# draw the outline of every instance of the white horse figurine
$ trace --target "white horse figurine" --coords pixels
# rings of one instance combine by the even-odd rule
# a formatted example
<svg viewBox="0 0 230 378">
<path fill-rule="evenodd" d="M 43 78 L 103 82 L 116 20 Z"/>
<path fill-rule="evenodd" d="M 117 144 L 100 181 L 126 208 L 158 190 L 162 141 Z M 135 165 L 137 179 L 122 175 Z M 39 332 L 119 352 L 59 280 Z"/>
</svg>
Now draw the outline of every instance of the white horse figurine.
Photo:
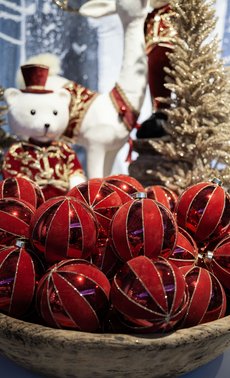
<svg viewBox="0 0 230 378">
<path fill-rule="evenodd" d="M 121 70 L 118 78 L 117 83 L 111 92 L 102 94 L 92 95 L 92 101 L 88 102 L 87 109 L 83 109 L 84 113 L 81 119 L 80 127 L 73 125 L 72 130 L 71 139 L 86 148 L 87 158 L 87 170 L 88 178 L 99 177 L 104 177 L 110 175 L 115 158 L 117 153 L 128 140 L 130 131 L 136 125 L 136 121 L 144 100 L 147 84 L 147 60 L 145 51 L 144 28 L 144 24 L 147 13 L 148 0 L 90 0 L 80 7 L 79 13 L 84 16 L 91 17 L 100 17 L 111 14 L 117 13 L 121 20 L 124 31 L 124 49 Z M 67 79 L 55 75 L 49 77 L 47 81 L 47 88 L 54 89 L 61 86 L 65 86 L 69 89 L 74 86 L 74 82 L 67 82 Z M 78 117 L 79 106 L 73 106 L 71 116 L 74 118 Z M 38 62 L 34 56 L 29 62 Z"/>
</svg>

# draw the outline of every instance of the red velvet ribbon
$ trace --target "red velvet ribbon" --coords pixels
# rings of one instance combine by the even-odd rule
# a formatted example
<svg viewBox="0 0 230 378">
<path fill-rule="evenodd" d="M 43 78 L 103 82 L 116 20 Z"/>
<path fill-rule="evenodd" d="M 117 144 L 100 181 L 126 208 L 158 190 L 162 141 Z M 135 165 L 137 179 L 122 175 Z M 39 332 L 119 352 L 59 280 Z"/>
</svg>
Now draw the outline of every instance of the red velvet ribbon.
<svg viewBox="0 0 230 378">
<path fill-rule="evenodd" d="M 120 117 L 128 130 L 129 131 L 130 131 L 135 128 L 139 129 L 140 125 L 136 122 L 139 116 L 139 112 L 134 109 L 129 101 L 125 95 L 119 84 L 116 84 L 114 88 L 110 91 L 110 96 L 115 107 Z M 131 137 L 130 136 L 128 141 L 129 145 L 129 149 L 127 157 L 125 161 L 129 162 L 129 164 L 132 160 L 131 156 L 132 154 L 133 146 L 133 142 Z"/>
<path fill-rule="evenodd" d="M 118 113 L 128 130 L 130 131 L 134 128 L 135 128 L 137 124 L 137 120 L 139 116 L 139 112 L 134 109 L 127 98 L 118 84 L 116 84 L 114 88 L 111 90 L 110 95 L 113 103 L 118 112 Z"/>
</svg>

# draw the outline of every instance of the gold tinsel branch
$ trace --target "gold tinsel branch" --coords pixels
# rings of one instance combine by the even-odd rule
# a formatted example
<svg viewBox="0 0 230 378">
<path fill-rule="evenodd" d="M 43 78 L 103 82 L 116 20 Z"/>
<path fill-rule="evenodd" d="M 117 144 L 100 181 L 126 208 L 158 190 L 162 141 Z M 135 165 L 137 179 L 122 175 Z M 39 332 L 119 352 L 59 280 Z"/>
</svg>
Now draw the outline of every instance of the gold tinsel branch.
<svg viewBox="0 0 230 378">
<path fill-rule="evenodd" d="M 201 180 L 207 180 L 215 176 L 220 176 L 225 185 L 229 187 L 230 169 L 230 150 L 229 146 L 230 134 L 230 88 L 229 79 L 224 70 L 223 61 L 218 57 L 219 51 L 219 43 L 217 38 L 206 40 L 214 30 L 216 23 L 215 11 L 212 6 L 215 1 L 199 0 L 191 0 L 186 2 L 182 0 L 172 0 L 171 4 L 174 16 L 170 19 L 176 32 L 173 51 L 168 53 L 171 67 L 165 68 L 167 82 L 165 86 L 173 93 L 170 99 L 157 99 L 168 104 L 169 108 L 165 110 L 168 116 L 168 122 L 165 128 L 168 135 L 167 141 L 157 140 L 151 140 L 152 147 L 164 157 L 164 164 L 157 167 L 156 174 L 164 184 L 176 188 L 179 192 L 189 185 Z M 218 162 L 213 165 L 213 161 Z"/>
</svg>

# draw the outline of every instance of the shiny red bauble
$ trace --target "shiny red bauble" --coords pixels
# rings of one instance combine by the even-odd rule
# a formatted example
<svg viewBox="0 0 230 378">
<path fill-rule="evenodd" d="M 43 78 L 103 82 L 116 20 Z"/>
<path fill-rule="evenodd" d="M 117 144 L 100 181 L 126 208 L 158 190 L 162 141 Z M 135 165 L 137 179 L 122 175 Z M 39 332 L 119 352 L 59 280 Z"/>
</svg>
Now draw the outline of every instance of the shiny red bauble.
<svg viewBox="0 0 230 378">
<path fill-rule="evenodd" d="M 0 247 L 0 311 L 14 317 L 20 317 L 26 314 L 26 313 L 30 308 L 34 298 L 36 281 L 36 268 L 33 259 L 24 247 L 10 246 Z"/>
<path fill-rule="evenodd" d="M 96 267 L 84 260 L 67 260 L 54 265 L 43 277 L 38 286 L 36 300 L 38 310 L 45 322 L 50 326 L 56 328 L 76 329 L 82 331 L 91 332 L 99 330 L 103 319 L 109 307 L 110 283 L 104 274 Z"/>
<path fill-rule="evenodd" d="M 197 246 L 195 242 L 192 238 L 186 231 L 179 228 L 178 233 L 176 244 L 173 250 L 167 250 L 162 253 L 162 256 L 166 258 L 170 261 L 172 262 L 178 267 L 190 265 L 191 266 L 195 265 L 198 261 L 198 257 L 199 255 Z"/>
<path fill-rule="evenodd" d="M 112 305 L 105 319 L 103 324 L 105 333 L 106 332 L 113 333 L 120 333 L 131 334 L 135 333 L 142 334 L 147 334 L 158 331 L 157 330 L 157 329 L 153 322 L 141 319 L 130 318 L 130 317 L 124 315 L 120 312 L 116 310 Z"/>
<path fill-rule="evenodd" d="M 165 250 L 173 250 L 176 244 L 177 236 L 177 225 L 175 219 L 170 211 L 163 205 L 151 199 L 144 198 L 140 199 L 132 200 L 123 204 L 113 217 L 111 224 L 111 236 L 115 252 L 123 262 L 140 255 L 144 255 L 150 258 L 156 258 Z"/>
<path fill-rule="evenodd" d="M 221 283 L 226 289 L 230 289 L 230 236 L 228 236 L 224 238 L 211 250 L 210 251 L 208 246 L 207 249 L 204 255 L 204 261 L 208 269 L 218 278 Z"/>
<path fill-rule="evenodd" d="M 14 243 L 18 239 L 25 239 L 25 240 L 29 238 L 29 230 L 31 219 L 34 214 L 36 209 L 32 205 L 25 201 L 20 199 L 7 197 L 0 199 L 0 244 L 5 245 L 10 245 Z"/>
<path fill-rule="evenodd" d="M 175 211 L 177 215 L 177 221 L 179 226 L 187 230 L 192 235 L 196 242 L 208 242 L 210 239 L 219 238 L 226 234 L 228 228 L 230 223 L 230 197 L 220 185 L 216 182 L 202 182 L 191 186 L 182 193 L 178 200 Z"/>
<path fill-rule="evenodd" d="M 68 196 L 72 196 L 77 199 L 84 202 L 91 207 L 95 214 L 100 226 L 104 229 L 102 231 L 104 234 L 108 234 L 108 230 L 110 223 L 111 219 L 122 203 L 121 199 L 117 192 L 110 187 L 104 180 L 105 179 L 91 179 L 87 181 L 76 186 L 69 191 Z"/>
<path fill-rule="evenodd" d="M 144 188 L 140 182 L 134 178 L 130 176 L 123 174 L 119 174 L 117 175 L 113 175 L 105 177 L 105 181 L 118 193 L 123 203 L 127 202 L 128 201 L 132 198 L 133 194 L 137 192 L 144 192 Z"/>
<path fill-rule="evenodd" d="M 90 206 L 94 213 L 98 222 L 99 229 L 98 236 L 95 248 L 92 254 L 92 262 L 103 271 L 106 275 L 110 276 L 114 274 L 118 263 L 118 259 L 113 250 L 109 238 L 109 232 L 111 220 L 118 209 L 122 204 L 121 198 L 113 188 L 102 179 L 97 178 L 95 179 L 91 179 L 83 183 L 76 186 L 69 191 L 68 195 L 73 197 L 85 203 Z"/>
<path fill-rule="evenodd" d="M 173 191 L 164 186 L 158 185 L 153 185 L 145 188 L 145 190 L 147 194 L 147 198 L 153 199 L 161 203 L 165 206 L 171 211 L 174 211 L 175 207 L 178 197 Z"/>
<path fill-rule="evenodd" d="M 181 324 L 182 328 L 195 326 L 196 325 L 216 320 L 224 316 L 226 311 L 226 295 L 222 286 L 217 278 L 211 273 L 206 269 L 200 267 L 194 266 L 196 267 L 181 267 L 180 270 L 184 275 L 188 287 L 189 295 L 189 303 L 186 312 Z"/>
<path fill-rule="evenodd" d="M 122 263 L 114 251 L 114 250 L 111 244 L 111 240 L 109 238 L 103 239 L 98 239 L 96 246 L 91 256 L 91 262 L 95 265 L 110 279 L 112 278 L 120 267 Z"/>
<path fill-rule="evenodd" d="M 139 256 L 128 261 L 118 272 L 114 277 L 111 289 L 111 300 L 114 308 L 122 314 L 134 325 L 153 331 L 166 331 L 172 329 L 183 316 L 186 309 L 188 300 L 185 280 L 184 277 L 178 268 L 163 258 L 155 262 L 144 256 Z"/>
<path fill-rule="evenodd" d="M 97 224 L 93 213 L 87 205 L 77 200 L 72 197 L 60 196 L 48 200 L 37 209 L 31 221 L 30 232 L 30 241 L 36 251 L 43 255 L 48 264 L 52 264 L 60 261 L 64 259 L 81 258 L 88 258 L 91 254 L 95 246 L 97 238 Z"/>
<path fill-rule="evenodd" d="M 17 198 L 26 201 L 36 208 L 40 206 L 44 201 L 44 196 L 42 191 L 38 185 L 34 182 L 32 180 L 21 177 L 9 177 L 0 182 L 0 198 L 4 198 L 9 197 Z"/>
</svg>

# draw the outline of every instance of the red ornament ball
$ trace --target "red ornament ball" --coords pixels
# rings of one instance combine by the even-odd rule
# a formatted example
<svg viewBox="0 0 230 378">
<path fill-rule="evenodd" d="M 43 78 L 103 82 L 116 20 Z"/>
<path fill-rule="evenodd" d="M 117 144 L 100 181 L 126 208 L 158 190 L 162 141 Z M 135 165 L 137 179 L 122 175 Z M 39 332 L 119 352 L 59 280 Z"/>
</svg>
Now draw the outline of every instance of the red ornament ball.
<svg viewBox="0 0 230 378">
<path fill-rule="evenodd" d="M 173 250 L 166 250 L 166 251 L 162 253 L 162 256 L 166 258 L 170 261 L 174 263 L 177 267 L 185 266 L 190 265 L 188 266 L 193 266 L 197 263 L 198 259 L 198 250 L 197 246 L 195 242 L 192 238 L 186 231 L 179 228 L 178 233 L 177 241 L 175 246 Z"/>
<path fill-rule="evenodd" d="M 10 246 L 6 246 L 0 248 L 0 311 L 14 317 L 21 317 L 27 313 L 30 308 L 35 295 L 36 275 L 36 268 L 33 259 L 24 247 Z"/>
<path fill-rule="evenodd" d="M 173 265 L 165 259 L 161 259 L 154 261 L 144 256 L 139 256 L 130 260 L 118 271 L 113 280 L 111 290 L 111 299 L 113 306 L 131 322 L 142 328 L 149 328 L 150 331 L 167 331 L 173 328 L 176 324 L 183 316 L 186 309 L 188 300 L 185 280 L 183 275 L 177 267 Z"/>
<path fill-rule="evenodd" d="M 209 250 L 208 246 L 204 256 L 204 262 L 205 262 L 208 269 L 218 278 L 221 283 L 226 289 L 230 289 L 230 236 L 227 236 L 216 245 L 213 250 Z"/>
<path fill-rule="evenodd" d="M 204 323 L 213 321 L 223 317 L 226 311 L 226 295 L 222 286 L 217 278 L 210 272 L 206 269 L 200 267 L 194 266 L 196 267 L 181 267 L 180 270 L 184 275 L 188 287 L 189 295 L 189 302 L 186 313 L 180 325 L 182 328 L 189 327 Z"/>
<path fill-rule="evenodd" d="M 95 249 L 92 254 L 92 262 L 106 274 L 110 277 L 114 275 L 118 261 L 117 257 L 114 253 L 111 246 L 109 238 L 108 239 L 111 220 L 118 209 L 122 204 L 121 198 L 113 188 L 102 179 L 97 178 L 95 179 L 91 179 L 83 183 L 76 186 L 69 191 L 68 195 L 86 203 L 93 210 L 99 225 L 99 231 Z"/>
<path fill-rule="evenodd" d="M 212 239 L 221 237 L 226 234 L 230 224 L 230 197 L 218 183 L 212 182 L 202 182 L 191 186 L 184 191 L 178 199 L 175 211 L 177 216 L 177 221 L 179 226 L 187 230 L 193 237 L 196 242 L 206 242 Z"/>
<path fill-rule="evenodd" d="M 15 198 L 21 199 L 29 203 L 35 208 L 39 207 L 44 201 L 44 196 L 42 191 L 38 185 L 34 182 L 31 180 L 21 177 L 9 177 L 0 182 L 0 198 L 12 197 Z"/>
<path fill-rule="evenodd" d="M 111 224 L 111 236 L 114 249 L 116 253 L 122 261 L 127 261 L 139 255 L 144 255 L 150 258 L 156 258 L 165 250 L 173 250 L 176 244 L 177 236 L 177 225 L 175 219 L 170 211 L 164 206 L 158 202 L 147 198 L 132 200 L 123 204 L 113 217 Z"/>
<path fill-rule="evenodd" d="M 105 239 L 98 239 L 95 250 L 93 252 L 91 256 L 91 260 L 93 264 L 97 266 L 109 279 L 113 278 L 116 273 L 121 266 L 122 263 L 118 257 L 115 253 L 110 240 L 109 238 Z"/>
<path fill-rule="evenodd" d="M 132 199 L 133 194 L 137 192 L 144 192 L 144 188 L 140 182 L 134 178 L 130 176 L 122 174 L 118 174 L 120 175 L 114 175 L 108 176 L 105 178 L 105 182 L 109 184 L 119 195 L 123 203 L 124 203 Z"/>
<path fill-rule="evenodd" d="M 32 205 L 25 201 L 21 199 L 7 197 L 7 198 L 0 199 L 0 244 L 5 245 L 10 245 L 14 243 L 18 239 L 29 239 L 29 230 L 31 219 L 34 214 L 36 209 Z"/>
<path fill-rule="evenodd" d="M 104 320 L 103 327 L 103 328 L 105 332 L 114 333 L 122 333 L 131 334 L 135 333 L 142 334 L 147 334 L 152 333 L 157 331 L 157 329 L 153 322 L 141 319 L 135 319 L 128 317 L 124 315 L 120 312 L 116 310 L 112 305 L 107 315 Z"/>
<path fill-rule="evenodd" d="M 153 185 L 145 188 L 145 190 L 147 194 L 147 198 L 153 199 L 161 203 L 165 206 L 171 211 L 173 212 L 175 208 L 175 207 L 178 197 L 173 191 L 164 186 L 158 185 Z"/>
<path fill-rule="evenodd" d="M 93 213 L 87 205 L 77 200 L 72 197 L 60 196 L 48 200 L 37 209 L 31 221 L 30 234 L 31 245 L 40 253 L 44 256 L 45 260 L 49 265 L 60 261 L 64 259 L 81 258 L 88 258 L 94 250 L 97 238 L 97 224 Z"/>
<path fill-rule="evenodd" d="M 121 199 L 117 192 L 109 185 L 102 179 L 96 179 L 91 179 L 83 183 L 76 186 L 69 191 L 68 196 L 72 196 L 77 199 L 84 202 L 91 207 L 94 212 L 99 224 L 102 228 L 101 232 L 107 236 L 109 226 L 112 218 L 122 203 Z"/>
<path fill-rule="evenodd" d="M 104 274 L 95 266 L 84 260 L 66 260 L 54 265 L 42 278 L 38 286 L 36 300 L 38 311 L 49 326 L 56 328 L 60 328 L 73 329 L 88 332 L 93 332 L 100 329 L 102 320 L 109 308 L 110 283 Z"/>
</svg>

